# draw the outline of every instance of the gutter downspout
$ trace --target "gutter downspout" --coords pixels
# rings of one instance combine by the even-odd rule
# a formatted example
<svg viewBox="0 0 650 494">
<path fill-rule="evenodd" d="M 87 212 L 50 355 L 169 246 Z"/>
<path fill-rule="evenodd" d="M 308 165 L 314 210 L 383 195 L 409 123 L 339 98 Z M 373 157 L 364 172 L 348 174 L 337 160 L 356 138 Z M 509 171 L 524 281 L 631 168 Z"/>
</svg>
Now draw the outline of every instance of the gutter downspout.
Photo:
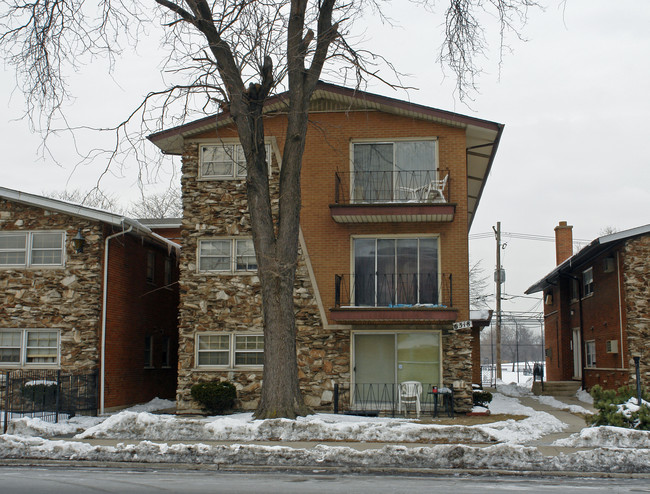
<svg viewBox="0 0 650 494">
<path fill-rule="evenodd" d="M 620 273 L 620 267 L 619 252 L 617 249 L 616 256 L 617 271 L 618 295 L 619 324 L 620 334 L 620 345 L 621 365 L 621 369 L 625 368 L 624 352 L 623 343 L 623 330 L 622 307 L 622 299 Z"/>
<path fill-rule="evenodd" d="M 100 415 L 104 415 L 105 391 L 105 354 L 106 332 L 107 309 L 108 271 L 109 249 L 109 241 L 112 239 L 126 234 L 133 230 L 133 226 L 129 226 L 128 229 L 108 236 L 105 240 L 104 255 L 103 291 L 102 306 L 101 344 L 100 373 Z M 123 227 L 124 229 L 124 223 L 122 223 Z"/>
</svg>

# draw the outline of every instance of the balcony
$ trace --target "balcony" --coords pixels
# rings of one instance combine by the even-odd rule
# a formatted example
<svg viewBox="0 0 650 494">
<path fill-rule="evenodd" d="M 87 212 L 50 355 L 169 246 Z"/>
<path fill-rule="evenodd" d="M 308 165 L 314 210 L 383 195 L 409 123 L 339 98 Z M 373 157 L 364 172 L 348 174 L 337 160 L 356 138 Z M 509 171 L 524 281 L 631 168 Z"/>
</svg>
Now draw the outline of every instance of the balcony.
<svg viewBox="0 0 650 494">
<path fill-rule="evenodd" d="M 335 307 L 330 309 L 331 318 L 340 323 L 366 324 L 371 323 L 423 323 L 452 322 L 457 320 L 457 309 L 453 308 L 453 287 L 451 274 L 421 273 L 392 273 L 357 276 L 353 274 L 335 275 Z"/>
<path fill-rule="evenodd" d="M 335 172 L 335 203 L 329 206 L 333 220 L 339 223 L 402 222 L 453 222 L 456 204 L 450 202 L 450 179 L 449 170 L 413 170 L 409 171 L 373 171 Z"/>
</svg>

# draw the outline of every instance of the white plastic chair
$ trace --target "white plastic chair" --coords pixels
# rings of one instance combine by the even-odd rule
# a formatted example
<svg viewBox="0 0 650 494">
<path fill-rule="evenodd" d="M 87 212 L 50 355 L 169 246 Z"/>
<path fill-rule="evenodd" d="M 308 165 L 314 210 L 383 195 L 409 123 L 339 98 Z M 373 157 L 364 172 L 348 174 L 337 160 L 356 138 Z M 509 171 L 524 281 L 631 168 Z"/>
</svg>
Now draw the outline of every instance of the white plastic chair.
<svg viewBox="0 0 650 494">
<path fill-rule="evenodd" d="M 409 405 L 415 405 L 416 415 L 418 419 L 421 411 L 420 397 L 422 393 L 422 384 L 417 381 L 405 381 L 399 384 L 398 403 L 398 408 L 401 413 L 403 406 L 405 415 Z"/>
<path fill-rule="evenodd" d="M 447 202 L 444 195 L 444 190 L 447 184 L 448 178 L 447 174 L 444 179 L 438 180 L 432 180 L 428 186 L 427 191 L 425 197 L 431 202 Z"/>
</svg>

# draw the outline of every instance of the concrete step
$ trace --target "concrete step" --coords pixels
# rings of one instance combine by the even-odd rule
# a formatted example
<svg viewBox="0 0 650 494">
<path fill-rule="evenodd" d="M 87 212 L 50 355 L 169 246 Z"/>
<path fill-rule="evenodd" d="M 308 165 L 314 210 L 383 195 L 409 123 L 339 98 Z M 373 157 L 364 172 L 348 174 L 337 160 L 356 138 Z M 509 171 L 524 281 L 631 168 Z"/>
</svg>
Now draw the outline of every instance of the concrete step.
<svg viewBox="0 0 650 494">
<path fill-rule="evenodd" d="M 538 395 L 565 396 L 574 396 L 581 386 L 581 381 L 550 381 L 544 382 L 543 391 L 541 383 L 537 381 L 533 385 L 532 390 L 533 394 Z"/>
</svg>

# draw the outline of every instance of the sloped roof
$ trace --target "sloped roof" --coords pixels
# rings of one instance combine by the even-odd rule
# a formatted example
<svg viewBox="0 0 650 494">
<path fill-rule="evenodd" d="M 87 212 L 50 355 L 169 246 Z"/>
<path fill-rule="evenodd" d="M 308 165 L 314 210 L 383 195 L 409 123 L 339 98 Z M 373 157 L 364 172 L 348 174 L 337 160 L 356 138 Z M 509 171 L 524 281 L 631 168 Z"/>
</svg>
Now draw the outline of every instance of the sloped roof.
<svg viewBox="0 0 650 494">
<path fill-rule="evenodd" d="M 375 94 L 322 82 L 319 82 L 312 97 L 312 104 L 320 99 L 339 103 L 350 109 L 374 110 L 438 123 L 466 130 L 466 140 L 468 175 L 468 206 L 469 228 L 472 222 L 486 183 L 499 143 L 505 125 L 494 122 Z M 184 140 L 215 128 L 215 122 L 218 127 L 231 124 L 233 120 L 228 112 L 207 117 L 150 135 L 148 139 L 166 154 L 181 155 Z M 285 110 L 287 106 L 287 92 L 268 98 L 263 112 L 268 113 Z"/>
<path fill-rule="evenodd" d="M 602 236 L 595 239 L 577 253 L 564 261 L 553 270 L 526 290 L 524 294 L 530 294 L 542 291 L 548 287 L 556 284 L 556 282 L 562 274 L 570 272 L 611 248 L 619 243 L 638 236 L 650 234 L 650 224 L 646 225 L 608 235 Z"/>
<path fill-rule="evenodd" d="M 113 226 L 124 228 L 132 227 L 132 232 L 137 235 L 147 238 L 160 245 L 170 248 L 179 249 L 178 245 L 151 231 L 151 229 L 136 220 L 100 209 L 90 207 L 66 201 L 46 197 L 6 188 L 0 186 L 0 198 L 47 210 L 71 215 L 77 217 L 100 222 Z"/>
</svg>

